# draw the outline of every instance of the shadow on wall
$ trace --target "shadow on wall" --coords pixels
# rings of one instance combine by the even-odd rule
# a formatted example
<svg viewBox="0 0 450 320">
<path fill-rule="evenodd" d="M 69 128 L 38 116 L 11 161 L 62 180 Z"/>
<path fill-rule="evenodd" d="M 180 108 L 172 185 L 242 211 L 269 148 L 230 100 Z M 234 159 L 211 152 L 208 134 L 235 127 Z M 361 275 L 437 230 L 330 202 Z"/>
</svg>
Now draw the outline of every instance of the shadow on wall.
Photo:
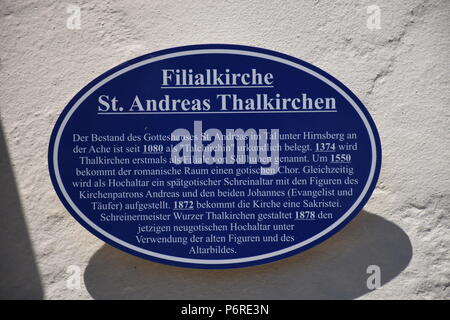
<svg viewBox="0 0 450 320">
<path fill-rule="evenodd" d="M 3 128 L 0 121 L 0 214 L 0 225 L 2 229 L 0 233 L 0 299 L 43 299 L 43 291 L 40 280 L 39 275 L 21 206 L 17 188 L 3 132 Z"/>
<path fill-rule="evenodd" d="M 204 270 L 173 267 L 147 261 L 133 256 L 106 245 L 99 249 L 92 257 L 85 271 L 84 281 L 88 291 L 96 299 L 353 299 L 361 296 L 370 291 L 366 283 L 369 276 L 366 272 L 368 265 L 378 265 L 381 269 L 381 285 L 393 279 L 407 267 L 412 256 L 412 246 L 406 233 L 396 225 L 374 214 L 362 212 L 348 226 L 324 243 L 301 254 L 276 262 L 260 266 L 239 269 L 217 270 Z"/>
</svg>

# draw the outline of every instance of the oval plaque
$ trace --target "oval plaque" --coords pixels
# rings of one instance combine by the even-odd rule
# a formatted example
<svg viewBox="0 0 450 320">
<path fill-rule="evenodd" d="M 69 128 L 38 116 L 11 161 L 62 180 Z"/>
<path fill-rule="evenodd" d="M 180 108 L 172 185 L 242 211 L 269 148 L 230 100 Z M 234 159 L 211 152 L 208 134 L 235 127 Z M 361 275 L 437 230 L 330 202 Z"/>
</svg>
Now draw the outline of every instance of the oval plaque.
<svg viewBox="0 0 450 320">
<path fill-rule="evenodd" d="M 49 149 L 49 170 L 54 187 L 63 204 L 76 220 L 96 236 L 115 247 L 145 259 L 180 266 L 202 268 L 233 268 L 267 263 L 301 252 L 327 239 L 348 223 L 362 208 L 369 198 L 376 184 L 381 164 L 380 140 L 374 122 L 360 100 L 344 85 L 317 67 L 287 55 L 259 48 L 231 45 L 196 45 L 165 50 L 142 56 L 122 64 L 106 72 L 83 88 L 68 104 L 57 121 L 52 134 Z"/>
</svg>

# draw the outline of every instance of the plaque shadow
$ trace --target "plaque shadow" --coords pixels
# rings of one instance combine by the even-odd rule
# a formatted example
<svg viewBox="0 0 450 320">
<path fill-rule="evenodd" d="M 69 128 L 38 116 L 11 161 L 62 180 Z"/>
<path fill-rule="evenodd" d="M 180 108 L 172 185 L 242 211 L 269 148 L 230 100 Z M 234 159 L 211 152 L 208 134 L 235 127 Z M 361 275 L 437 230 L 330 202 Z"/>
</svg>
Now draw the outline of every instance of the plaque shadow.
<svg viewBox="0 0 450 320">
<path fill-rule="evenodd" d="M 370 291 L 367 287 L 367 280 L 370 275 L 366 272 L 368 265 L 378 265 L 381 270 L 381 285 L 385 284 L 402 272 L 408 265 L 412 257 L 412 245 L 406 233 L 396 225 L 379 216 L 363 211 L 344 229 L 323 243 L 305 252 L 283 260 L 264 265 L 239 269 L 213 270 L 190 269 L 163 265 L 135 257 L 105 244 L 91 258 L 85 271 L 84 278 L 86 287 L 93 298 L 98 299 L 252 299 L 355 299 Z"/>
<path fill-rule="evenodd" d="M 37 266 L 23 213 L 12 167 L 3 131 L 2 124 L 0 120 L 0 182 L 1 186 L 0 193 L 0 225 L 2 229 L 0 233 L 0 299 L 42 299 L 44 295 Z"/>
</svg>

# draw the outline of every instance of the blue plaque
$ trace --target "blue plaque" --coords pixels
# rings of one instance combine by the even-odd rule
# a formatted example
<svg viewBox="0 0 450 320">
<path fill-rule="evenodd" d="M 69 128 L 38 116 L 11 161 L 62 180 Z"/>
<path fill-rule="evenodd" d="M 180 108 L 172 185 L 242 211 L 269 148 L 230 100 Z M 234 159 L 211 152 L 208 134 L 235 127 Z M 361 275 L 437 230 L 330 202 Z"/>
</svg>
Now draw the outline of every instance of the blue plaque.
<svg viewBox="0 0 450 320">
<path fill-rule="evenodd" d="M 235 268 L 272 262 L 301 252 L 329 238 L 359 213 L 369 198 L 376 184 L 381 166 L 381 146 L 376 127 L 367 110 L 356 96 L 339 81 L 313 65 L 281 53 L 253 47 L 230 45 L 195 45 L 164 50 L 142 56 L 124 63 L 104 73 L 77 93 L 62 112 L 53 130 L 49 148 L 49 170 L 54 187 L 61 201 L 74 218 L 93 234 L 113 246 L 142 258 L 171 265 L 199 268 Z"/>
</svg>

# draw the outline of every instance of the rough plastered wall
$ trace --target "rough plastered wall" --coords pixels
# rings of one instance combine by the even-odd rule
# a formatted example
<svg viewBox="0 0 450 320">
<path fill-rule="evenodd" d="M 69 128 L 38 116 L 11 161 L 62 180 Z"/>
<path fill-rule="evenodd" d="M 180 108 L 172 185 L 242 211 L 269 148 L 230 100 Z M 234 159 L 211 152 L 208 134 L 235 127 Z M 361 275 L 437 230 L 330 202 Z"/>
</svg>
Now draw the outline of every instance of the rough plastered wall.
<svg viewBox="0 0 450 320">
<path fill-rule="evenodd" d="M 449 220 L 450 206 L 450 1 L 393 0 L 358 1 L 212 1 L 164 0 L 88 1 L 0 0 L 0 118 L 1 122 L 0 221 L 0 298 L 72 299 L 133 298 L 156 299 L 160 298 L 289 299 L 322 298 L 365 299 L 450 299 Z M 166 266 L 139 259 L 110 247 L 83 229 L 64 209 L 52 187 L 47 168 L 47 148 L 52 128 L 61 110 L 84 85 L 105 71 L 129 59 L 149 52 L 176 46 L 203 43 L 228 43 L 256 46 L 283 52 L 314 64 L 342 81 L 365 103 L 378 126 L 383 146 L 383 167 L 377 188 L 364 210 L 350 225 L 326 242 L 307 252 L 272 264 L 242 269 L 219 271 L 194 270 Z M 381 287 L 373 291 L 366 287 L 368 265 L 378 265 L 381 269 Z M 368 28 L 368 7 L 374 5 L 380 8 L 380 28 Z M 67 23 L 74 11 L 69 3 L 79 7 L 81 14 L 80 30 Z M 78 274 L 81 281 L 78 289 L 76 278 Z"/>
</svg>

